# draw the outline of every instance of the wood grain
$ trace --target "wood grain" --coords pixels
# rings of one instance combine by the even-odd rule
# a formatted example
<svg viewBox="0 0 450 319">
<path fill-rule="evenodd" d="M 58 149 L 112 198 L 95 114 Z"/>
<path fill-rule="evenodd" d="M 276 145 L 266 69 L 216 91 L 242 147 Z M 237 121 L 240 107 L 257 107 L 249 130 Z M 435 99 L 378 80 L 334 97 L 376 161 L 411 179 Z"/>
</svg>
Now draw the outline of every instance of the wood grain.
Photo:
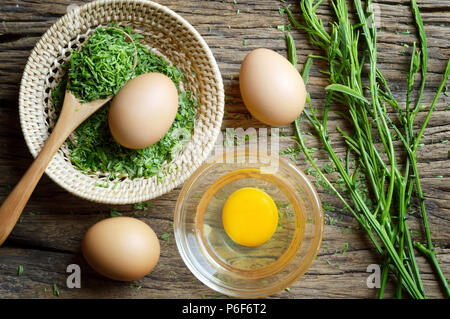
<svg viewBox="0 0 450 319">
<path fill-rule="evenodd" d="M 73 131 L 106 103 L 111 100 L 112 96 L 105 99 L 97 99 L 85 104 L 81 107 L 81 102 L 68 90 L 66 90 L 64 101 L 58 120 L 51 134 L 47 140 L 36 158 L 32 163 L 18 183 L 3 202 L 0 208 L 0 245 L 2 245 L 13 229 L 36 186 L 44 173 L 47 166 L 57 151 Z"/>
<path fill-rule="evenodd" d="M 172 235 L 169 241 L 161 239 L 161 259 L 154 271 L 148 276 L 132 284 L 114 282 L 97 275 L 84 261 L 79 252 L 80 242 L 86 230 L 97 221 L 107 217 L 111 208 L 117 209 L 125 215 L 134 216 L 148 223 L 159 236 L 172 232 L 173 210 L 180 188 L 150 202 L 148 211 L 137 211 L 130 205 L 115 207 L 88 202 L 70 195 L 44 176 L 30 200 L 21 219 L 0 251 L 0 298 L 53 298 L 52 285 L 57 284 L 61 293 L 60 298 L 190 298 L 213 297 L 219 295 L 198 281 L 185 266 L 179 255 Z M 288 23 L 277 11 L 282 2 L 274 0 L 207 1 L 193 0 L 180 1 L 160 0 L 159 3 L 167 6 L 183 16 L 199 31 L 213 51 L 223 76 L 226 93 L 226 113 L 222 127 L 265 127 L 256 120 L 250 119 L 240 97 L 238 82 L 240 64 L 247 52 L 258 47 L 266 47 L 286 55 L 284 36 L 275 26 Z M 31 0 L 0 0 L 0 147 L 0 198 L 2 202 L 32 161 L 21 134 L 17 104 L 20 79 L 30 51 L 43 33 L 64 13 L 69 4 L 81 4 L 86 1 L 51 0 L 43 3 Z M 328 210 L 323 244 L 318 257 L 307 274 L 287 291 L 275 295 L 270 298 L 374 298 L 377 291 L 366 287 L 366 267 L 381 261 L 349 213 Z M 450 166 L 449 151 L 450 129 L 449 98 L 443 95 L 440 99 L 423 138 L 424 146 L 419 149 L 419 165 L 434 241 L 441 246 L 437 250 L 443 271 L 450 277 Z M 379 65 L 399 101 L 404 102 L 406 89 L 405 73 L 412 44 L 417 39 L 408 0 L 394 1 L 376 1 L 381 10 L 381 29 L 378 40 Z M 450 27 L 448 20 L 450 1 L 423 1 L 418 1 L 429 42 L 429 75 L 423 101 L 429 104 L 440 81 L 447 61 L 450 56 Z M 326 80 L 318 70 L 327 66 L 318 64 L 313 67 L 307 87 L 315 104 L 320 105 L 323 101 Z M 434 274 L 426 261 L 420 256 L 418 260 L 428 297 L 443 298 Z M 82 269 L 82 289 L 65 289 L 67 264 L 78 263 Z M 307 55 L 320 53 L 308 43 L 305 33 L 296 30 L 291 33 L 295 38 L 301 67 Z M 293 127 L 285 127 L 280 150 L 292 145 Z M 339 208 L 337 198 L 320 190 L 321 200 Z M 331 139 L 341 155 L 345 152 L 337 133 L 331 133 Z M 343 125 L 338 116 L 332 114 L 329 122 L 330 132 L 338 125 Z M 421 231 L 422 226 L 413 215 L 409 222 L 414 230 Z M 318 11 L 325 20 L 331 14 L 325 4 Z M 328 158 L 322 150 L 314 154 L 323 165 Z M 299 168 L 306 170 L 308 166 L 301 155 L 296 162 Z M 308 146 L 319 146 L 316 137 L 307 136 Z M 295 14 L 300 15 L 297 1 L 285 1 L 291 4 Z M 19 265 L 23 266 L 25 272 L 19 277 L 17 271 Z M 347 242 L 349 247 L 345 254 L 340 253 Z M 308 125 L 303 121 L 301 129 L 309 130 Z M 394 287 L 390 284 L 387 295 L 391 295 Z M 419 124 L 425 114 L 419 114 Z"/>
</svg>

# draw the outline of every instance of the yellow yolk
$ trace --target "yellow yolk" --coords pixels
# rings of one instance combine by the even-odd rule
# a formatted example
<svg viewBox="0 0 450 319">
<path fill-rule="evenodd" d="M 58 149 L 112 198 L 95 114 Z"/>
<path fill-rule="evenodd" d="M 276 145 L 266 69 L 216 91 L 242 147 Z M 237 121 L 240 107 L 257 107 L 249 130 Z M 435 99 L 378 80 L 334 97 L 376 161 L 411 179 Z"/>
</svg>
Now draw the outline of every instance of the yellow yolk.
<svg viewBox="0 0 450 319">
<path fill-rule="evenodd" d="M 241 245 L 251 247 L 261 245 L 270 239 L 276 230 L 278 222 L 278 211 L 276 205 L 270 196 L 260 189 L 249 187 L 245 187 L 236 191 L 229 196 L 224 206 L 222 217 L 224 228 L 229 237 L 235 242 Z"/>
</svg>

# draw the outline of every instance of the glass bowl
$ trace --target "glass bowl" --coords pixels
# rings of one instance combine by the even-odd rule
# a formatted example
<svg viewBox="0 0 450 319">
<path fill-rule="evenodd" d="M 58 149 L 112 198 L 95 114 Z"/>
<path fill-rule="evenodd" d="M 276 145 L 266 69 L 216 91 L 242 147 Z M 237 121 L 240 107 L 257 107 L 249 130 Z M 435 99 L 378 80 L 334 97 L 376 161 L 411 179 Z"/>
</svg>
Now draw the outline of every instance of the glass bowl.
<svg viewBox="0 0 450 319">
<path fill-rule="evenodd" d="M 211 159 L 197 170 L 185 184 L 181 191 L 175 208 L 174 225 L 176 244 L 183 260 L 192 273 L 207 286 L 218 292 L 229 296 L 243 298 L 259 298 L 277 293 L 293 284 L 309 269 L 319 250 L 323 231 L 323 214 L 319 197 L 315 189 L 304 173 L 294 166 L 281 158 L 263 155 L 225 153 Z M 227 236 L 222 224 L 222 208 L 229 195 L 241 187 L 255 187 L 263 190 L 270 195 L 277 205 L 279 217 L 277 229 L 271 239 L 259 246 L 253 247 L 240 246 Z"/>
</svg>

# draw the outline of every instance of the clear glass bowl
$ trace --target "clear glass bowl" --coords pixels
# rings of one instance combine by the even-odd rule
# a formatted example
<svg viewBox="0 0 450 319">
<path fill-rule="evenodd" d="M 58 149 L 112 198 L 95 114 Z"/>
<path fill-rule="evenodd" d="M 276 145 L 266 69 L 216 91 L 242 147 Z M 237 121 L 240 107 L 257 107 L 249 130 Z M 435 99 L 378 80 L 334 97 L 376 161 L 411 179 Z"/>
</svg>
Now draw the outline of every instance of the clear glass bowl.
<svg viewBox="0 0 450 319">
<path fill-rule="evenodd" d="M 309 269 L 319 250 L 323 231 L 323 214 L 318 194 L 306 175 L 293 165 L 278 157 L 245 154 L 229 155 L 225 153 L 212 159 L 198 169 L 185 184 L 178 199 L 175 210 L 174 223 L 175 237 L 178 249 L 184 262 L 194 275 L 206 285 L 220 293 L 235 297 L 246 298 L 256 298 L 271 295 L 281 291 L 295 282 Z M 222 223 L 222 208 L 229 195 L 241 187 L 256 187 L 262 189 L 271 196 L 277 205 L 279 218 L 277 230 L 270 240 L 257 247 L 247 247 L 237 244 L 230 239 L 224 230 Z"/>
</svg>

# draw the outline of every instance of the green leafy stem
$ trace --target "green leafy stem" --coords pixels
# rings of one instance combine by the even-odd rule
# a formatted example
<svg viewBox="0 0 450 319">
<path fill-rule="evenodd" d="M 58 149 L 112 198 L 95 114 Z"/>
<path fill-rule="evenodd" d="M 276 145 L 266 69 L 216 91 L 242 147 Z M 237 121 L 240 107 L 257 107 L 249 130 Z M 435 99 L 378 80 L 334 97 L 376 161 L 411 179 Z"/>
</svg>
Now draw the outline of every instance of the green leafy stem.
<svg viewBox="0 0 450 319">
<path fill-rule="evenodd" d="M 374 24 L 374 14 L 371 1 L 365 1 L 365 9 L 360 0 L 354 0 L 353 4 L 359 21 L 354 25 L 349 17 L 349 9 L 345 0 L 330 1 L 336 18 L 330 24 L 330 32 L 325 29 L 323 21 L 317 17 L 316 12 L 322 1 L 300 0 L 300 8 L 304 18 L 302 23 L 295 18 L 288 6 L 285 11 L 291 23 L 299 29 L 306 31 L 312 44 L 322 49 L 326 55 L 321 56 L 313 55 L 308 56 L 301 76 L 307 83 L 313 58 L 328 61 L 329 70 L 321 72 L 328 75 L 331 84 L 326 87 L 327 97 L 322 113 L 312 105 L 310 95 L 306 96 L 309 111 L 305 109 L 303 115 L 313 127 L 345 186 L 345 192 L 330 181 L 311 156 L 300 129 L 300 116 L 294 123 L 298 145 L 317 172 L 319 177 L 339 199 L 360 224 L 383 259 L 381 285 L 378 297 L 383 297 L 389 272 L 393 273 L 397 279 L 396 297 L 401 298 L 404 290 L 414 298 L 421 299 L 426 297 L 415 255 L 414 246 L 430 260 L 449 299 L 450 289 L 435 254 L 417 163 L 417 149 L 441 93 L 450 74 L 450 60 L 448 63 L 441 83 L 418 131 L 414 129 L 416 115 L 425 110 L 421 105 L 426 80 L 428 59 L 426 34 L 420 12 L 415 0 L 411 0 L 411 6 L 420 41 L 420 49 L 414 42 L 408 75 L 406 104 L 403 108 L 393 95 L 385 78 L 377 65 L 377 30 Z M 338 126 L 337 129 L 347 145 L 346 159 L 339 158 L 331 143 L 327 125 L 328 114 L 334 102 L 345 106 L 345 112 L 334 111 L 351 124 L 351 132 L 346 132 Z M 426 244 L 412 241 L 407 214 L 412 204 L 413 192 L 419 201 L 426 240 Z M 365 194 L 359 185 L 360 175 L 366 176 L 366 182 L 377 205 L 371 205 L 365 198 Z M 297 60 L 294 40 L 288 32 L 286 36 L 289 60 L 296 66 Z M 401 167 L 397 161 L 401 154 L 394 146 L 395 137 L 399 139 L 406 153 L 405 165 Z M 421 72 L 421 82 L 415 104 L 411 98 L 415 75 Z M 390 106 L 396 111 L 400 125 L 395 124 L 386 110 Z M 368 91 L 363 85 L 363 68 L 368 64 Z M 349 164 L 351 156 L 357 158 L 358 166 L 352 170 Z M 376 144 L 378 139 L 382 147 Z"/>
</svg>

